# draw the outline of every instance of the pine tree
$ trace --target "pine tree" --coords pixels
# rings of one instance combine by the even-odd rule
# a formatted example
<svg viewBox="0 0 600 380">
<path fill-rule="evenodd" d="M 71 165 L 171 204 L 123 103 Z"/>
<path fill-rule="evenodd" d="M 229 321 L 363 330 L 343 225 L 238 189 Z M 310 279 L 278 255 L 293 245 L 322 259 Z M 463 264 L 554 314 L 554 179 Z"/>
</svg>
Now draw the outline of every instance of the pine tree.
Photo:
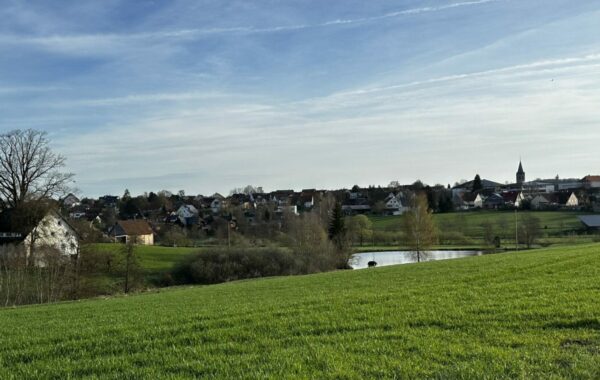
<svg viewBox="0 0 600 380">
<path fill-rule="evenodd" d="M 481 179 L 479 175 L 480 174 L 477 174 L 474 179 L 472 189 L 473 193 L 484 188 L 483 187 Z"/>
<path fill-rule="evenodd" d="M 330 240 L 339 248 L 342 246 L 343 241 L 346 231 L 344 220 L 344 216 L 342 210 L 341 204 L 338 202 L 336 202 L 330 214 L 330 218 L 328 230 L 328 235 Z"/>
</svg>

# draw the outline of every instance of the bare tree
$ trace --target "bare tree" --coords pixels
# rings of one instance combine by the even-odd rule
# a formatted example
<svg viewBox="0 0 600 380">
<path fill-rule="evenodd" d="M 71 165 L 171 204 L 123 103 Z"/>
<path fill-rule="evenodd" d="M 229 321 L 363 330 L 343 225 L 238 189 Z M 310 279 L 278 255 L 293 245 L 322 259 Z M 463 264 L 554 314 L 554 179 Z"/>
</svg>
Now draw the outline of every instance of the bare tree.
<svg viewBox="0 0 600 380">
<path fill-rule="evenodd" d="M 429 208 L 427 198 L 425 194 L 421 193 L 413 198 L 411 202 L 411 209 L 405 216 L 403 225 L 407 243 L 411 250 L 416 253 L 417 261 L 421 262 L 421 256 L 423 251 L 429 248 L 437 242 L 437 234 L 436 227 L 434 223 L 431 211 Z"/>
<path fill-rule="evenodd" d="M 16 130 L 0 135 L 0 195 L 4 200 L 7 206 L 11 208 L 17 208 L 25 202 L 39 200 L 64 195 L 68 190 L 68 186 L 72 183 L 74 175 L 70 173 L 64 173 L 60 171 L 65 165 L 65 159 L 62 155 L 54 153 L 50 148 L 46 132 L 33 130 Z"/>
<path fill-rule="evenodd" d="M 128 293 L 136 286 L 140 279 L 141 269 L 136 253 L 136 245 L 139 241 L 139 237 L 134 235 L 135 236 L 131 236 L 122 249 L 124 264 L 124 292 Z"/>
<path fill-rule="evenodd" d="M 521 243 L 525 243 L 528 249 L 534 244 L 540 235 L 541 229 L 540 223 L 540 219 L 534 216 L 527 214 L 523 219 L 519 227 L 519 239 Z"/>
</svg>

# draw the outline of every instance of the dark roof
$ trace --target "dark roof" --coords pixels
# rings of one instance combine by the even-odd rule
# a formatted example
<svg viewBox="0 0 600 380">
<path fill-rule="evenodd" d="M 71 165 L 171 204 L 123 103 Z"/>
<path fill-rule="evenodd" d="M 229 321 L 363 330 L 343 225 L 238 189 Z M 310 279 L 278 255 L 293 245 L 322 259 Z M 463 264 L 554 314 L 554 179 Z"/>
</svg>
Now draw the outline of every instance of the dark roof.
<svg viewBox="0 0 600 380">
<path fill-rule="evenodd" d="M 582 223 L 586 226 L 590 228 L 600 228 L 600 215 L 587 215 L 583 216 L 578 216 L 578 217 Z"/>
<path fill-rule="evenodd" d="M 522 162 L 520 160 L 517 174 L 524 174 L 524 171 L 522 166 Z"/>
<path fill-rule="evenodd" d="M 517 200 L 518 196 L 520 192 L 518 191 L 506 191 L 501 194 L 505 202 L 513 203 L 514 204 Z"/>
<path fill-rule="evenodd" d="M 21 213 L 12 209 L 1 211 L 0 216 L 0 244 L 18 242 L 24 240 L 31 232 L 49 213 L 53 213 L 74 231 L 77 236 L 79 236 L 78 231 L 60 214 L 55 211 L 45 211 L 35 212 L 31 209 L 28 209 L 26 213 Z"/>
<path fill-rule="evenodd" d="M 44 214 L 27 213 L 23 214 L 11 209 L 0 212 L 0 234 L 4 235 L 0 238 L 0 242 L 4 243 L 8 242 L 21 241 L 35 228 L 43 218 Z"/>
<path fill-rule="evenodd" d="M 153 234 L 153 230 L 149 224 L 146 220 L 126 220 L 122 221 L 118 221 L 113 232 L 115 234 L 118 236 L 122 234 L 130 236 L 137 236 Z"/>
<path fill-rule="evenodd" d="M 483 189 L 493 189 L 504 186 L 502 184 L 489 180 L 485 179 L 481 179 L 481 184 Z M 455 189 L 472 189 L 473 187 L 474 181 L 472 180 L 459 185 L 452 187 Z"/>
</svg>

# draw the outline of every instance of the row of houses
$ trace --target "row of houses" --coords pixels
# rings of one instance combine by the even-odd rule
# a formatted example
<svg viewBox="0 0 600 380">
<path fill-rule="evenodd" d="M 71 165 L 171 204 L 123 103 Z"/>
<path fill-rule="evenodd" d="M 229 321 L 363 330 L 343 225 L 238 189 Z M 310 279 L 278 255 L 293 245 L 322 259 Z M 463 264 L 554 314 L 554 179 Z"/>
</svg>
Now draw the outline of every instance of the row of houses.
<svg viewBox="0 0 600 380">
<path fill-rule="evenodd" d="M 570 209 L 574 210 L 580 208 L 580 202 L 576 193 L 571 191 L 551 193 L 527 193 L 523 191 L 510 191 L 487 193 L 483 192 L 473 192 L 456 193 L 453 200 L 457 210 L 488 209 L 523 208 L 523 207 L 535 210 L 562 209 Z"/>
</svg>

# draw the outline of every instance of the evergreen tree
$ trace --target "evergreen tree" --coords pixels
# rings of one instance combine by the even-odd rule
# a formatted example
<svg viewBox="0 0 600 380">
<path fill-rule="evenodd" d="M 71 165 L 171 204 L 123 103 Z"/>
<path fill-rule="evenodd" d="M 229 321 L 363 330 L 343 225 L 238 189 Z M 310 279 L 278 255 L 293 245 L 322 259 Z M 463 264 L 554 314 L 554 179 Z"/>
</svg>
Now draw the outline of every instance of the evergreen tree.
<svg viewBox="0 0 600 380">
<path fill-rule="evenodd" d="M 330 214 L 330 218 L 328 232 L 329 239 L 339 248 L 342 246 L 343 241 L 346 230 L 344 222 L 344 216 L 342 210 L 341 204 L 338 202 L 336 202 Z"/>
<path fill-rule="evenodd" d="M 483 187 L 481 179 L 479 175 L 480 174 L 477 174 L 474 179 L 472 189 L 473 193 L 484 188 Z"/>
</svg>

